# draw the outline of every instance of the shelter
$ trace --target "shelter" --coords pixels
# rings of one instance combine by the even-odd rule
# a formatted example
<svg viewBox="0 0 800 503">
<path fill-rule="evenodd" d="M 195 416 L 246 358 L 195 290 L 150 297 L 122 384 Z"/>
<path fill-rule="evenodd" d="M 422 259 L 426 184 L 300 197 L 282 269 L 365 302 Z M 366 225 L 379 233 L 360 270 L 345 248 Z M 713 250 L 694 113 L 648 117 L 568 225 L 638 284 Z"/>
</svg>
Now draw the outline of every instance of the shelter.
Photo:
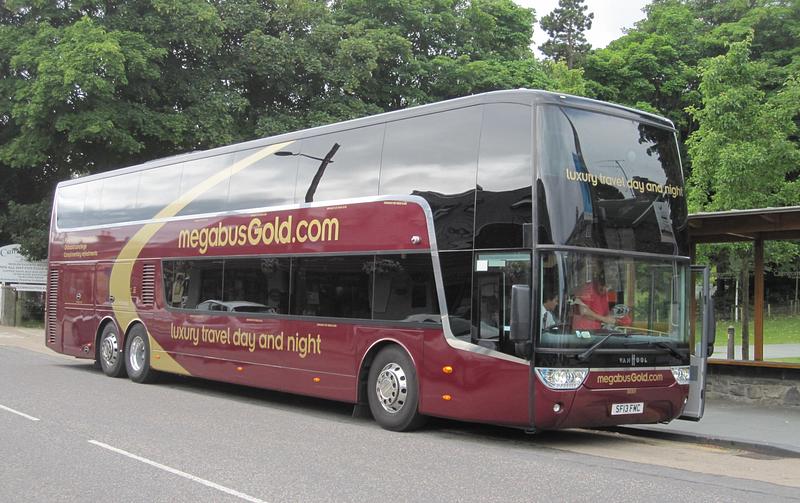
<svg viewBox="0 0 800 503">
<path fill-rule="evenodd" d="M 696 213 L 689 216 L 689 230 L 691 253 L 694 258 L 696 243 L 707 243 L 752 242 L 754 247 L 754 361 L 763 361 L 764 293 L 764 240 L 800 240 L 800 205 L 791 207 L 769 208 Z"/>
</svg>

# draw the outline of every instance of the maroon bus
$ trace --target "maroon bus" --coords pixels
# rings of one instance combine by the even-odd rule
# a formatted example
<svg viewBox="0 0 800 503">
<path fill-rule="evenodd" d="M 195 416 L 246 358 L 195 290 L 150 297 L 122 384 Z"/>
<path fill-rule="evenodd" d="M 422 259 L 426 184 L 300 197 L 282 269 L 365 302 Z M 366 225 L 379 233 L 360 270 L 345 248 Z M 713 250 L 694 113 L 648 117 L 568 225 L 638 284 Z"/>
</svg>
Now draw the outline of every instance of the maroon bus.
<svg viewBox="0 0 800 503">
<path fill-rule="evenodd" d="M 487 93 L 185 155 L 62 182 L 56 190 L 50 235 L 45 344 L 56 352 L 96 360 L 106 375 L 150 383 L 161 371 L 344 401 L 369 410 L 381 426 L 394 430 L 413 429 L 426 415 L 514 426 L 531 430 L 662 422 L 703 416 L 702 392 L 708 331 L 692 337 L 692 292 L 683 177 L 673 125 L 667 119 L 619 106 L 541 91 L 519 90 Z"/>
</svg>

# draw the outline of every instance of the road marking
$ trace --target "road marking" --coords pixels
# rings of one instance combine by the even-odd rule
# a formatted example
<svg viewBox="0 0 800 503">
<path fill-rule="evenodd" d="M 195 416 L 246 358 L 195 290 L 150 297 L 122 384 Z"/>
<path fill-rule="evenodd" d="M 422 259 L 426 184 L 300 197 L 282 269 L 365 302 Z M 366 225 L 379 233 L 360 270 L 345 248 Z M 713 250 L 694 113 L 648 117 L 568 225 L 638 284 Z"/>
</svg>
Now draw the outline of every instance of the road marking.
<svg viewBox="0 0 800 503">
<path fill-rule="evenodd" d="M 253 503 L 266 503 L 265 501 L 212 482 L 170 467 L 148 459 L 109 445 L 95 440 L 87 441 L 92 444 L 122 455 L 179 476 L 234 496 Z"/>
<path fill-rule="evenodd" d="M 6 407 L 2 405 L 0 405 L 0 409 L 16 414 L 32 421 L 40 421 L 40 419 L 26 414 L 8 407 Z"/>
</svg>

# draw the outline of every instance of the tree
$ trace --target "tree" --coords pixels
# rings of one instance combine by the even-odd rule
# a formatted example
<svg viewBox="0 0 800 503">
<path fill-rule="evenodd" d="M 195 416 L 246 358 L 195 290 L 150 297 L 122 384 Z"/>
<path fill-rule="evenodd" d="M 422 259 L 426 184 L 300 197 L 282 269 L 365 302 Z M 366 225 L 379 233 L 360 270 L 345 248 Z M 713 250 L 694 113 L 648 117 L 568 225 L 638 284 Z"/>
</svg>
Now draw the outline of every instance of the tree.
<svg viewBox="0 0 800 503">
<path fill-rule="evenodd" d="M 540 26 L 548 33 L 549 40 L 539 47 L 542 52 L 551 59 L 565 61 L 568 68 L 572 69 L 581 62 L 591 46 L 587 43 L 584 32 L 591 29 L 594 13 L 586 13 L 588 7 L 584 5 L 584 0 L 559 0 L 559 7 L 541 19 Z"/>
<path fill-rule="evenodd" d="M 700 86 L 702 108 L 689 107 L 688 111 L 697 120 L 699 127 L 688 139 L 689 152 L 693 159 L 693 169 L 688 181 L 690 211 L 723 210 L 792 205 L 800 199 L 800 151 L 796 142 L 798 128 L 794 118 L 800 114 L 800 82 L 795 78 L 788 78 L 778 93 L 769 95 L 759 87 L 767 70 L 767 64 L 750 60 L 752 36 L 748 36 L 744 41 L 731 44 L 727 54 L 704 61 L 701 67 L 702 78 Z M 730 269 L 741 275 L 741 298 L 744 302 L 742 321 L 743 359 L 748 358 L 749 282 L 751 263 L 751 246 L 744 244 L 724 246 Z M 787 261 L 798 255 L 797 248 L 787 250 L 785 244 L 777 248 Z"/>
<path fill-rule="evenodd" d="M 594 51 L 588 55 L 584 66 L 590 89 L 598 98 L 647 110 L 669 117 L 680 131 L 680 137 L 683 141 L 695 127 L 685 108 L 700 103 L 698 88 L 700 78 L 697 68 L 700 60 L 707 55 L 706 34 L 711 29 L 700 21 L 690 7 L 678 0 L 657 1 L 646 8 L 647 17 L 638 23 L 622 37 L 612 42 L 605 48 Z"/>
<path fill-rule="evenodd" d="M 705 61 L 701 66 L 702 78 L 700 86 L 702 108 L 690 107 L 688 111 L 700 126 L 688 139 L 689 152 L 693 160 L 693 171 L 688 180 L 690 209 L 694 211 L 708 211 L 792 205 L 800 199 L 800 151 L 796 142 L 799 130 L 794 120 L 800 113 L 800 81 L 794 77 L 787 79 L 779 93 L 770 95 L 758 87 L 766 71 L 766 64 L 749 60 L 751 40 L 749 36 L 745 41 L 731 44 L 728 54 Z"/>
</svg>

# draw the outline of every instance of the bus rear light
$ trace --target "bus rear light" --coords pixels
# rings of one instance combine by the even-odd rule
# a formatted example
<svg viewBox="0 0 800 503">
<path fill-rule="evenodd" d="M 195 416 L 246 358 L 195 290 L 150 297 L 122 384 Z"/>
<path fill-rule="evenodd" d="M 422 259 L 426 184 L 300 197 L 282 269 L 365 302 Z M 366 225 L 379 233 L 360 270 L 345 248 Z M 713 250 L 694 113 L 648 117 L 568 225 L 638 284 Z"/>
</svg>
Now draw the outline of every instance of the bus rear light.
<svg viewBox="0 0 800 503">
<path fill-rule="evenodd" d="M 444 401 L 450 401 L 452 400 L 452 396 L 448 394 L 445 394 L 441 396 Z"/>
<path fill-rule="evenodd" d="M 315 377 L 311 380 L 315 383 L 317 383 L 321 382 L 321 378 L 319 377 Z"/>
<path fill-rule="evenodd" d="M 556 390 L 570 390 L 577 389 L 583 382 L 588 374 L 588 369 L 582 368 L 536 368 L 536 374 L 542 383 L 548 388 Z"/>
<path fill-rule="evenodd" d="M 448 374 L 452 374 L 453 372 L 453 367 L 448 365 L 442 368 L 443 373 Z"/>
<path fill-rule="evenodd" d="M 560 413 L 562 410 L 562 404 L 560 403 L 555 403 L 553 406 L 553 411 L 556 413 Z"/>
<path fill-rule="evenodd" d="M 680 367 L 672 367 L 671 370 L 674 378 L 677 384 L 681 385 L 685 385 L 689 384 L 690 380 L 690 366 L 682 366 Z"/>
</svg>

